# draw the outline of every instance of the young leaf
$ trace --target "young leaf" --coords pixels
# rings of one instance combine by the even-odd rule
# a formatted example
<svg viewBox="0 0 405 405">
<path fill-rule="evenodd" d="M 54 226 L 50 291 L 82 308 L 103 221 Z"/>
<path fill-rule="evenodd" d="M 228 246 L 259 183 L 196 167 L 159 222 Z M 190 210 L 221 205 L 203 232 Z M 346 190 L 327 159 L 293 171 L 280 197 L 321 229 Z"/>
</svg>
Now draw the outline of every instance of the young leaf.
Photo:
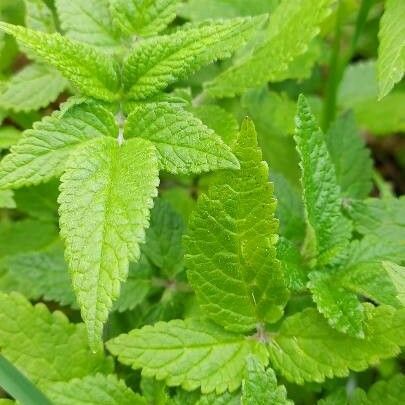
<svg viewBox="0 0 405 405">
<path fill-rule="evenodd" d="M 405 33 L 405 27 L 404 23 L 405 15 L 405 3 L 401 0 L 387 0 L 385 4 L 385 11 L 380 23 L 379 37 L 380 41 L 378 53 L 379 53 L 377 67 L 378 71 L 379 91 L 379 97 L 380 99 L 387 95 L 396 83 L 400 81 L 403 76 L 405 69 L 405 45 L 404 41 Z"/>
<path fill-rule="evenodd" d="M 76 377 L 81 377 L 98 372 L 108 373 L 112 371 L 112 362 L 101 353 L 95 354 L 91 353 L 88 347 L 83 324 L 71 324 L 63 313 L 57 311 L 52 313 L 42 304 L 33 305 L 22 296 L 16 293 L 8 295 L 0 293 L 0 346 L 2 355 L 12 362 L 34 383 L 42 387 L 47 383 L 51 382 L 68 381 Z"/>
<path fill-rule="evenodd" d="M 109 10 L 109 0 L 55 0 L 56 7 L 62 28 L 66 33 L 67 37 L 80 42 L 86 43 L 92 46 L 107 50 L 118 46 L 118 40 L 112 26 L 112 19 Z"/>
<path fill-rule="evenodd" d="M 142 368 L 142 374 L 147 377 L 155 377 L 159 380 L 165 380 L 168 386 L 181 386 L 187 390 L 193 390 L 199 387 L 204 394 L 214 391 L 221 393 L 228 389 L 232 391 L 238 388 L 242 380 L 246 356 L 252 353 L 256 355 L 262 364 L 267 364 L 267 357 L 266 350 L 264 345 L 252 339 L 225 331 L 211 322 L 197 319 L 187 319 L 183 320 L 174 320 L 167 323 L 159 322 L 153 326 L 146 326 L 138 330 L 133 330 L 128 334 L 121 335 L 107 342 L 107 348 L 124 364 L 130 365 L 135 369 Z"/>
<path fill-rule="evenodd" d="M 288 295 L 280 264 L 276 257 L 276 248 L 278 224 L 274 216 L 276 202 L 274 198 L 272 185 L 268 181 L 268 166 L 263 160 L 258 146 L 253 122 L 245 119 L 234 151 L 241 164 L 241 170 L 224 172 L 216 183 L 210 187 L 208 195 L 202 195 L 189 222 L 189 230 L 185 239 L 186 261 L 189 279 L 203 308 L 211 318 L 228 329 L 239 332 L 252 330 L 259 322 L 276 322 L 282 314 Z"/>
<path fill-rule="evenodd" d="M 70 40 L 57 33 L 49 34 L 31 30 L 20 26 L 15 26 L 4 22 L 0 22 L 0 29 L 13 36 L 25 46 L 35 53 L 45 61 L 55 67 L 81 91 L 85 95 L 108 101 L 114 101 L 118 96 L 118 91 L 120 86 L 117 72 L 112 58 L 95 50 L 93 47 Z"/>
<path fill-rule="evenodd" d="M 90 345 L 94 348 L 99 347 L 103 326 L 113 302 L 119 297 L 120 283 L 127 279 L 129 260 L 137 261 L 140 254 L 139 243 L 144 242 L 144 230 L 149 224 L 149 210 L 152 206 L 159 182 L 158 174 L 157 159 L 153 145 L 141 139 L 132 139 L 121 145 L 113 137 L 103 137 L 88 143 L 78 150 L 67 163 L 65 172 L 61 179 L 59 206 L 61 234 L 66 244 L 65 255 L 68 261 L 74 289 L 88 333 Z"/>
<path fill-rule="evenodd" d="M 388 306 L 373 307 L 366 303 L 365 312 L 364 339 L 354 338 L 332 329 L 324 318 L 315 309 L 307 309 L 284 320 L 279 331 L 272 339 L 269 349 L 271 364 L 290 381 L 300 384 L 309 381 L 323 382 L 327 378 L 348 376 L 350 369 L 359 372 L 364 370 L 370 365 L 375 364 L 380 360 L 396 356 L 400 351 L 400 346 L 405 346 L 405 331 L 403 327 L 405 320 L 405 309 L 397 310 Z"/>
<path fill-rule="evenodd" d="M 367 197 L 372 189 L 373 163 L 370 157 L 370 152 L 366 149 L 365 144 L 358 133 L 353 113 L 347 113 L 336 120 L 331 126 L 325 136 L 328 149 L 335 168 L 337 181 L 341 189 L 342 197 L 347 198 L 362 199 Z"/>
<path fill-rule="evenodd" d="M 258 18 L 238 18 L 221 21 L 210 21 L 196 27 L 192 26 L 178 31 L 173 34 L 155 37 L 139 42 L 124 62 L 123 72 L 124 86 L 129 98 L 137 100 L 143 100 L 157 94 L 169 85 L 193 73 L 203 66 L 220 59 L 228 58 L 237 49 L 251 36 L 257 26 L 264 19 Z"/>
<path fill-rule="evenodd" d="M 247 89 L 256 87 L 269 81 L 285 80 L 285 72 L 294 59 L 305 52 L 313 38 L 320 32 L 319 27 L 328 15 L 333 1 L 329 0 L 318 0 L 315 5 L 313 0 L 283 0 L 271 16 L 269 25 L 266 31 L 266 39 L 257 46 L 249 56 L 238 61 L 231 67 L 207 85 L 207 90 L 210 95 L 219 97 L 232 96 L 243 93 Z"/>
<path fill-rule="evenodd" d="M 55 100 L 64 89 L 67 84 L 66 80 L 56 71 L 42 65 L 34 63 L 24 68 L 12 77 L 5 85 L 0 95 L 0 107 L 15 111 L 15 112 L 37 110 L 46 106 Z"/>
<path fill-rule="evenodd" d="M 44 117 L 42 121 L 35 123 L 32 129 L 26 131 L 19 143 L 11 148 L 11 152 L 0 163 L 0 188 L 17 188 L 41 183 L 61 174 L 65 166 L 67 158 L 81 144 L 96 137 L 113 136 L 119 132 L 115 122 L 114 116 L 101 106 L 84 104 L 73 107 L 64 113 L 60 119 L 58 111 L 49 117 Z"/>
<path fill-rule="evenodd" d="M 55 23 L 53 14 L 49 7 L 45 4 L 44 0 L 24 0 L 25 9 L 25 22 L 26 27 L 34 30 L 48 33 L 52 33 L 56 31 Z"/>
<path fill-rule="evenodd" d="M 21 137 L 21 131 L 16 128 L 12 126 L 2 126 L 0 129 L 0 151 L 4 149 L 8 149 L 19 141 Z"/>
<path fill-rule="evenodd" d="M 114 375 L 109 375 L 97 374 L 93 376 L 89 376 L 79 379 L 74 379 L 68 382 L 62 382 L 48 385 L 45 389 L 46 394 L 55 404 L 62 405 L 76 405 L 82 403 L 89 405 L 147 405 L 146 400 L 126 386 L 124 382 L 120 380 Z"/>
<path fill-rule="evenodd" d="M 301 160 L 300 164 L 302 173 L 301 181 L 303 188 L 303 197 L 309 225 L 314 233 L 315 252 L 309 252 L 318 256 L 318 265 L 331 263 L 338 256 L 347 245 L 351 235 L 351 223 L 342 215 L 340 197 L 341 192 L 337 182 L 335 169 L 322 133 L 316 122 L 306 99 L 301 95 L 298 101 L 298 109 L 296 119 L 296 126 L 295 139 Z"/>
<path fill-rule="evenodd" d="M 158 151 L 160 168 L 171 173 L 199 173 L 217 169 L 239 169 L 239 163 L 227 145 L 210 129 L 205 126 L 201 121 L 179 106 L 167 103 L 144 103 L 137 106 L 129 116 L 125 131 L 128 136 L 134 136 L 143 138 L 153 143 Z"/>
<path fill-rule="evenodd" d="M 262 364 L 253 356 L 249 356 L 247 362 L 246 377 L 242 384 L 242 399 L 241 403 L 244 405 L 259 404 L 290 405 L 294 403 L 286 398 L 286 390 L 284 386 L 278 386 L 275 372 L 269 367 L 266 371 Z"/>
<path fill-rule="evenodd" d="M 176 16 L 176 10 L 181 0 L 110 0 L 112 17 L 114 23 L 118 29 L 128 36 L 134 35 L 147 36 L 156 35 L 166 27 Z"/>
</svg>

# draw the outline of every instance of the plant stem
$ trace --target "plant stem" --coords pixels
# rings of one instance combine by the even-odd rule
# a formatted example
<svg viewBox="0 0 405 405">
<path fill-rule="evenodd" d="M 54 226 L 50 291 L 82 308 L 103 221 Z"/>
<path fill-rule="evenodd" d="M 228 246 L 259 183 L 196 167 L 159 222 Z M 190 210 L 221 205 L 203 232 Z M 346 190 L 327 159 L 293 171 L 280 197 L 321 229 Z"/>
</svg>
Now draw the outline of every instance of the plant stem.
<svg viewBox="0 0 405 405">
<path fill-rule="evenodd" d="M 30 381 L 12 364 L 0 354 L 0 385 L 6 392 L 23 405 L 52 405 L 52 402 Z"/>
</svg>

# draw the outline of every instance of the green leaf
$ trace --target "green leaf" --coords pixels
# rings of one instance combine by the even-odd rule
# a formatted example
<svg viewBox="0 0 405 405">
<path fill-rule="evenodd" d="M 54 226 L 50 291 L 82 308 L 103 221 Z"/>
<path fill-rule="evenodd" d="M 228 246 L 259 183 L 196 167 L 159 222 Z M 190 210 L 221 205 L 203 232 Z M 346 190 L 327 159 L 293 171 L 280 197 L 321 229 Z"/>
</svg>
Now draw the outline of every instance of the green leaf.
<svg viewBox="0 0 405 405">
<path fill-rule="evenodd" d="M 403 76 L 405 69 L 405 44 L 404 40 L 405 34 L 405 27 L 404 23 L 405 15 L 405 5 L 403 1 L 399 0 L 387 0 L 385 4 L 385 11 L 381 19 L 380 25 L 379 38 L 380 41 L 378 53 L 378 65 L 379 97 L 380 99 L 387 95 L 396 83 L 400 81 Z"/>
<path fill-rule="evenodd" d="M 147 405 L 146 400 L 126 386 L 124 382 L 120 380 L 114 375 L 106 375 L 98 374 L 93 376 L 87 376 L 81 379 L 74 379 L 68 382 L 62 382 L 48 385 L 45 390 L 46 394 L 55 404 L 62 405 L 76 405 L 82 403 L 89 405 Z"/>
<path fill-rule="evenodd" d="M 118 129 L 113 115 L 101 106 L 86 104 L 76 106 L 65 112 L 62 117 L 59 116 L 60 112 L 55 112 L 51 117 L 44 117 L 41 121 L 34 124 L 33 129 L 25 131 L 19 143 L 11 148 L 11 152 L 0 163 L 0 188 L 16 188 L 42 183 L 61 174 L 71 153 L 81 144 L 96 137 L 109 136 L 116 136 Z"/>
<path fill-rule="evenodd" d="M 288 295 L 280 263 L 276 258 L 276 248 L 278 224 L 274 216 L 276 202 L 274 198 L 272 185 L 268 181 L 268 169 L 257 146 L 256 134 L 251 120 L 245 120 L 234 151 L 241 164 L 241 171 L 227 171 L 220 175 L 217 182 L 211 186 L 207 195 L 202 195 L 189 222 L 189 230 L 185 239 L 186 262 L 189 280 L 196 293 L 202 307 L 213 320 L 231 330 L 241 332 L 253 330 L 259 322 L 275 322 L 281 317 Z"/>
<path fill-rule="evenodd" d="M 284 386 L 278 386 L 275 372 L 270 368 L 264 369 L 263 365 L 253 356 L 249 356 L 247 360 L 247 366 L 245 379 L 242 384 L 242 399 L 241 403 L 245 405 L 260 404 L 291 405 L 294 403 L 286 398 L 286 390 Z"/>
<path fill-rule="evenodd" d="M 166 27 L 176 16 L 176 10 L 181 0 L 110 0 L 113 22 L 122 33 L 128 36 L 134 35 L 145 36 L 155 35 L 166 28 Z"/>
<path fill-rule="evenodd" d="M 300 164 L 302 175 L 301 179 L 303 190 L 303 197 L 309 225 L 315 236 L 315 252 L 309 252 L 310 260 L 313 253 L 317 255 L 318 265 L 332 263 L 347 245 L 351 235 L 351 223 L 342 215 L 340 198 L 341 192 L 337 181 L 335 169 L 322 133 L 316 122 L 306 99 L 301 95 L 298 101 L 298 109 L 297 113 L 295 139 L 301 160 Z"/>
<path fill-rule="evenodd" d="M 0 129 L 0 151 L 3 149 L 8 149 L 13 145 L 17 143 L 21 137 L 21 131 L 14 127 L 10 126 L 2 126 Z"/>
<path fill-rule="evenodd" d="M 139 104 L 128 117 L 125 133 L 129 136 L 140 137 L 154 143 L 159 156 L 159 165 L 161 169 L 173 173 L 199 173 L 217 169 L 239 169 L 239 163 L 229 148 L 214 131 L 205 126 L 201 121 L 178 105 L 163 103 L 149 103 Z"/>
<path fill-rule="evenodd" d="M 371 191 L 372 187 L 373 167 L 373 162 L 370 157 L 370 152 L 366 149 L 364 140 L 360 136 L 357 130 L 355 120 L 352 113 L 348 113 L 337 119 L 331 126 L 325 136 L 328 149 L 335 168 L 337 180 L 344 198 L 353 198 L 362 199 L 367 197 Z"/>
<path fill-rule="evenodd" d="M 188 391 L 201 387 L 202 394 L 214 391 L 221 393 L 228 389 L 232 391 L 238 388 L 242 381 L 246 356 L 252 353 L 257 355 L 262 364 L 267 364 L 267 356 L 265 346 L 255 340 L 225 331 L 220 327 L 210 322 L 198 319 L 187 319 L 185 320 L 174 320 L 167 323 L 159 322 L 153 326 L 146 326 L 138 330 L 133 330 L 128 334 L 121 335 L 107 342 L 107 347 L 111 353 L 117 356 L 120 362 L 131 366 L 135 369 L 142 368 L 142 374 L 147 377 L 155 377 L 159 380 L 165 380 L 168 386 L 181 386 Z"/>
<path fill-rule="evenodd" d="M 142 250 L 153 264 L 159 268 L 167 275 L 172 278 L 179 272 L 183 270 L 184 266 L 183 259 L 184 254 L 182 244 L 182 238 L 185 227 L 182 217 L 174 210 L 169 203 L 160 199 L 155 202 L 151 215 L 150 227 L 146 232 L 146 241 L 142 248 Z"/>
<path fill-rule="evenodd" d="M 32 305 L 21 295 L 14 293 L 7 295 L 0 292 L 0 346 L 2 354 L 25 374 L 34 383 L 41 387 L 50 382 L 68 381 L 76 377 L 81 377 L 98 372 L 112 372 L 112 362 L 101 353 L 95 354 L 91 353 L 87 345 L 84 324 L 71 324 L 65 315 L 58 311 L 52 313 L 42 304 Z"/>
<path fill-rule="evenodd" d="M 0 94 L 0 107 L 18 112 L 36 110 L 45 107 L 57 99 L 59 95 L 65 88 L 67 84 L 66 80 L 57 72 L 43 65 L 34 63 L 25 67 L 12 77 L 5 85 Z"/>
<path fill-rule="evenodd" d="M 55 0 L 56 7 L 61 25 L 68 38 L 91 45 L 92 46 L 107 50 L 111 50 L 118 45 L 118 40 L 112 26 L 112 18 L 109 11 L 109 0 Z"/>
<path fill-rule="evenodd" d="M 263 84 L 269 81 L 277 81 L 286 79 L 285 74 L 293 60 L 307 51 L 309 45 L 315 36 L 319 33 L 321 24 L 329 14 L 332 0 L 321 0 L 314 4 L 313 0 L 283 0 L 271 16 L 264 41 L 259 42 L 251 54 L 247 57 L 237 60 L 235 64 L 208 84 L 206 88 L 210 95 L 218 97 L 232 96 L 242 93 L 246 90 Z"/>
<path fill-rule="evenodd" d="M 48 33 L 52 33 L 56 31 L 55 23 L 53 14 L 50 8 L 45 4 L 44 0 L 24 0 L 25 8 L 25 22 L 26 27 L 34 30 Z"/>
<path fill-rule="evenodd" d="M 316 304 L 318 309 L 327 319 L 331 326 L 341 332 L 354 337 L 364 338 L 363 326 L 364 314 L 363 307 L 356 294 L 344 288 L 339 282 L 339 276 L 332 273 L 316 272 L 310 273 L 310 281 L 307 285 L 311 291 L 313 299 Z"/>
<path fill-rule="evenodd" d="M 143 100 L 157 94 L 169 85 L 193 73 L 203 66 L 221 59 L 227 58 L 249 38 L 263 19 L 259 17 L 255 18 L 238 18 L 221 21 L 208 21 L 197 26 L 187 27 L 179 30 L 173 34 L 155 37 L 139 42 L 124 62 L 123 72 L 124 86 L 130 98 L 137 100 Z"/>
<path fill-rule="evenodd" d="M 132 139 L 121 145 L 112 137 L 102 137 L 84 145 L 68 161 L 61 181 L 59 201 L 60 205 L 60 228 L 66 247 L 65 254 L 68 261 L 74 289 L 88 333 L 90 345 L 96 349 L 100 344 L 103 327 L 113 303 L 119 296 L 120 283 L 127 278 L 129 261 L 139 260 L 140 251 L 139 244 L 144 241 L 144 230 L 149 224 L 149 210 L 153 204 L 152 198 L 157 195 L 157 187 L 159 183 L 157 159 L 153 145 L 141 139 Z"/>
<path fill-rule="evenodd" d="M 322 382 L 327 378 L 348 376 L 350 370 L 358 372 L 365 370 L 370 365 L 376 364 L 379 360 L 394 357 L 400 352 L 400 346 L 405 346 L 405 330 L 403 326 L 405 319 L 405 310 L 396 310 L 392 307 L 384 306 L 374 308 L 369 304 L 365 304 L 365 312 L 364 339 L 354 338 L 332 329 L 324 318 L 315 309 L 307 309 L 284 320 L 279 331 L 273 337 L 269 347 L 269 352 L 271 363 L 287 380 L 300 384 L 309 381 Z"/>
<path fill-rule="evenodd" d="M 91 97 L 108 101 L 118 99 L 119 80 L 113 59 L 103 53 L 96 51 L 93 47 L 70 40 L 57 33 L 52 34 L 48 34 L 1 22 L 0 23 L 0 29 L 11 35 L 45 61 L 55 67 L 83 93 Z"/>
<path fill-rule="evenodd" d="M 240 392 L 233 392 L 231 393 L 227 391 L 222 394 L 218 395 L 213 393 L 206 395 L 201 395 L 200 399 L 196 403 L 195 405 L 241 405 L 240 396 Z M 179 401 L 178 405 L 183 405 L 184 403 Z"/>
<path fill-rule="evenodd" d="M 16 208 L 16 204 L 14 199 L 14 195 L 12 190 L 0 190 L 0 209 L 2 208 L 6 208 L 11 209 Z"/>
</svg>

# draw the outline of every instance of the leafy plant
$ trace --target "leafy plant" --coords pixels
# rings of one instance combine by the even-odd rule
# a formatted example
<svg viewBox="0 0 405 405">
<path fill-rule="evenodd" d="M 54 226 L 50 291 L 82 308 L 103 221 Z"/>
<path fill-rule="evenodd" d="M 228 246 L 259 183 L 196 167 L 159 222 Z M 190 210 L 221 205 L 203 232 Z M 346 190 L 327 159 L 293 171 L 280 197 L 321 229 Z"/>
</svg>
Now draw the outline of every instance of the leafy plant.
<svg viewBox="0 0 405 405">
<path fill-rule="evenodd" d="M 388 400 L 395 404 L 403 402 L 402 348 L 405 344 L 405 204 L 399 180 L 392 189 L 375 163 L 365 140 L 374 148 L 375 136 L 389 135 L 394 144 L 401 142 L 395 133 L 403 130 L 403 31 L 404 8 L 401 1 L 371 2 L 292 0 L 257 1 L 103 0 L 28 0 L 13 2 L 6 0 L 0 6 L 0 123 L 0 225 L 0 385 L 18 402 L 67 404 L 273 404 L 310 403 L 369 404 Z M 394 166 L 403 169 L 403 155 L 396 153 Z"/>
</svg>

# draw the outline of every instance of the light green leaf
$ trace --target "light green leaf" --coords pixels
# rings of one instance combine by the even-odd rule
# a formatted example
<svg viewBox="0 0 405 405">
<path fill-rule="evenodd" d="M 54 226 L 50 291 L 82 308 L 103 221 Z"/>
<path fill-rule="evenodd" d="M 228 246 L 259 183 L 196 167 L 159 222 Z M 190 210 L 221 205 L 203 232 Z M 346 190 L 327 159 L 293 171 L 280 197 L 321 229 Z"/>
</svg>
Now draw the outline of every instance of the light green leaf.
<svg viewBox="0 0 405 405">
<path fill-rule="evenodd" d="M 378 67 L 379 95 L 380 99 L 387 95 L 396 83 L 400 81 L 403 76 L 405 69 L 405 3 L 401 0 L 387 0 L 385 3 L 385 11 L 380 22 L 378 60 L 377 69 Z"/>
<path fill-rule="evenodd" d="M 208 128 L 199 120 L 180 106 L 167 103 L 144 103 L 137 106 L 128 118 L 125 132 L 127 136 L 141 137 L 153 143 L 157 149 L 161 169 L 172 173 L 199 173 L 217 169 L 239 169 L 239 163 L 229 148 L 214 131 Z"/>
<path fill-rule="evenodd" d="M 353 198 L 362 199 L 368 196 L 372 188 L 373 166 L 373 162 L 370 157 L 370 153 L 366 148 L 364 140 L 361 137 L 356 127 L 356 123 L 352 113 L 348 113 L 337 119 L 331 126 L 325 136 L 328 149 L 335 168 L 337 180 L 340 187 L 343 198 Z"/>
<path fill-rule="evenodd" d="M 84 324 L 71 324 L 65 315 L 58 311 L 51 313 L 43 304 L 31 305 L 28 300 L 19 294 L 13 293 L 9 295 L 0 293 L 0 346 L 2 355 L 14 364 L 34 383 L 43 386 L 50 382 L 68 381 L 76 377 L 82 377 L 99 372 L 107 373 L 112 371 L 112 362 L 101 353 L 95 354 L 91 353 L 87 345 Z"/>
<path fill-rule="evenodd" d="M 156 35 L 166 27 L 176 16 L 176 9 L 181 0 L 110 0 L 111 6 L 111 12 L 114 24 L 127 36 L 134 35 L 147 36 Z"/>
<path fill-rule="evenodd" d="M 109 11 L 109 0 L 55 0 L 56 7 L 61 25 L 68 38 L 107 50 L 111 50 L 118 45 L 118 40 L 112 26 L 112 18 Z"/>
<path fill-rule="evenodd" d="M 149 210 L 153 204 L 152 198 L 157 195 L 157 187 L 159 183 L 157 159 L 153 145 L 141 139 L 132 139 L 121 145 L 113 137 L 103 137 L 87 143 L 68 159 L 61 181 L 59 201 L 60 205 L 60 223 L 61 233 L 66 245 L 65 255 L 68 261 L 74 289 L 81 312 L 88 331 L 90 345 L 95 349 L 100 345 L 103 326 L 113 303 L 119 296 L 120 283 L 127 279 L 129 260 L 135 261 L 139 259 L 140 251 L 139 244 L 144 241 L 144 229 L 149 225 Z"/>
<path fill-rule="evenodd" d="M 107 342 L 107 347 L 109 351 L 118 357 L 120 362 L 131 366 L 135 369 L 142 368 L 142 375 L 149 377 L 155 377 L 159 380 L 165 380 L 168 386 L 181 386 L 188 391 L 201 387 L 202 394 L 214 391 L 221 393 L 228 389 L 232 391 L 238 388 L 242 381 L 245 365 L 246 356 L 252 353 L 256 355 L 261 363 L 267 364 L 267 356 L 265 346 L 256 340 L 228 332 L 210 322 L 198 319 L 187 319 L 185 320 L 174 320 L 167 323 L 159 322 L 153 326 L 146 326 L 138 330 L 133 330 L 128 334 L 124 334 Z"/>
<path fill-rule="evenodd" d="M 257 26 L 261 24 L 264 18 L 238 18 L 220 21 L 208 21 L 197 26 L 193 26 L 181 29 L 173 34 L 156 37 L 139 42 L 124 62 L 123 72 L 124 86 L 130 98 L 138 100 L 142 100 L 157 94 L 169 85 L 193 73 L 203 66 L 220 59 L 229 58 L 235 50 L 239 48 L 252 34 Z"/>
<path fill-rule="evenodd" d="M 13 145 L 17 143 L 21 137 L 21 131 L 14 127 L 10 126 L 2 126 L 0 129 L 0 151 L 3 149 L 8 149 Z"/>
<path fill-rule="evenodd" d="M 41 121 L 34 124 L 33 129 L 25 131 L 19 143 L 11 148 L 11 152 L 0 163 L 0 188 L 16 188 L 42 183 L 61 174 L 71 153 L 80 145 L 96 137 L 113 136 L 118 135 L 118 129 L 113 115 L 101 106 L 84 104 L 76 106 L 65 112 L 60 119 L 58 111 L 49 117 L 44 117 Z"/>
<path fill-rule="evenodd" d="M 295 139 L 301 160 L 300 166 L 302 174 L 301 180 L 303 188 L 303 197 L 309 225 L 314 233 L 315 252 L 309 252 L 309 259 L 313 259 L 312 255 L 315 254 L 319 265 L 331 263 L 342 251 L 348 244 L 351 234 L 351 223 L 342 215 L 340 198 L 341 192 L 337 181 L 335 169 L 322 133 L 316 122 L 306 99 L 301 95 L 298 101 L 298 109 L 297 113 Z"/>
<path fill-rule="evenodd" d="M 242 384 L 242 399 L 241 403 L 244 405 L 263 404 L 284 405 L 291 405 L 294 403 L 286 398 L 286 390 L 284 386 L 277 386 L 277 379 L 274 371 L 270 367 L 265 370 L 262 364 L 253 356 L 249 356 L 247 360 L 247 367 L 244 380 Z"/>
<path fill-rule="evenodd" d="M 241 164 L 241 171 L 229 171 L 221 174 L 215 184 L 211 186 L 207 195 L 202 195 L 189 222 L 189 230 L 185 239 L 186 262 L 189 280 L 196 293 L 202 307 L 213 320 L 231 330 L 241 332 L 253 330 L 259 322 L 275 322 L 281 317 L 288 295 L 280 263 L 276 258 L 276 248 L 278 224 L 274 216 L 276 202 L 273 196 L 273 187 L 268 181 L 268 168 L 257 145 L 256 133 L 253 124 L 250 120 L 245 120 L 234 151 Z"/>
<path fill-rule="evenodd" d="M 114 100 L 118 98 L 119 81 L 118 74 L 115 68 L 115 64 L 112 58 L 100 52 L 96 51 L 93 47 L 70 40 L 57 33 L 52 34 L 48 34 L 1 22 L 0 23 L 0 29 L 13 36 L 42 59 L 56 68 L 80 90 L 85 95 L 108 101 Z"/>
<path fill-rule="evenodd" d="M 184 269 L 183 257 L 184 255 L 182 244 L 182 238 L 185 227 L 182 217 L 174 210 L 169 203 L 160 199 L 155 202 L 154 208 L 151 212 L 150 226 L 146 232 L 146 241 L 142 248 L 142 250 L 153 264 L 162 270 L 164 274 L 171 278 Z"/>
<path fill-rule="evenodd" d="M 48 33 L 52 33 L 56 31 L 55 23 L 53 14 L 49 7 L 45 4 L 44 0 L 24 0 L 25 8 L 25 23 L 26 27 L 34 30 Z"/>
<path fill-rule="evenodd" d="M 366 303 L 365 312 L 364 339 L 354 338 L 332 329 L 324 318 L 315 309 L 307 309 L 302 312 L 289 317 L 283 322 L 279 331 L 273 337 L 269 347 L 269 351 L 271 363 L 287 380 L 300 384 L 308 381 L 323 382 L 325 378 L 344 377 L 348 375 L 350 370 L 360 372 L 384 359 L 394 357 L 400 352 L 400 346 L 405 346 L 405 331 L 403 327 L 405 320 L 405 309 L 397 310 L 388 306 L 373 307 Z"/>
<path fill-rule="evenodd" d="M 18 112 L 25 111 L 37 110 L 46 106 L 57 99 L 60 93 L 63 91 L 67 84 L 66 80 L 56 71 L 42 65 L 34 63 L 25 67 L 12 77 L 1 90 L 0 95 L 0 107 Z"/>
<path fill-rule="evenodd" d="M 16 208 L 16 204 L 14 199 L 14 195 L 12 190 L 0 190 L 0 209 L 2 208 L 6 208 L 11 209 Z"/>
<path fill-rule="evenodd" d="M 240 392 L 233 392 L 231 393 L 227 391 L 222 394 L 218 395 L 213 393 L 206 395 L 201 395 L 200 399 L 194 405 L 241 405 L 240 396 Z M 184 405 L 182 401 L 175 405 Z"/>
<path fill-rule="evenodd" d="M 317 305 L 318 311 L 326 317 L 331 326 L 341 332 L 354 337 L 364 338 L 363 325 L 364 316 L 363 307 L 356 294 L 345 289 L 339 282 L 339 273 L 336 275 L 332 273 L 318 272 L 312 272 L 310 275 L 310 281 L 308 285 L 314 301 Z"/>
<path fill-rule="evenodd" d="M 81 379 L 74 379 L 68 382 L 60 382 L 46 386 L 45 391 L 47 395 L 55 404 L 62 405 L 75 405 L 84 403 L 87 405 L 147 405 L 146 400 L 126 386 L 124 382 L 120 380 L 114 375 L 108 375 L 98 374 L 93 376 L 87 376 Z"/>
<path fill-rule="evenodd" d="M 405 267 L 397 265 L 398 264 L 387 262 L 383 262 L 382 264 L 384 268 L 389 276 L 391 281 L 395 288 L 396 292 L 396 296 L 400 303 L 405 307 Z"/>
<path fill-rule="evenodd" d="M 277 81 L 286 79 L 285 74 L 293 60 L 307 51 L 309 45 L 315 36 L 319 34 L 321 24 L 329 14 L 332 0 L 318 0 L 315 5 L 313 0 L 283 0 L 271 16 L 267 30 L 265 40 L 260 42 L 249 56 L 236 61 L 234 65 L 208 84 L 206 88 L 210 95 L 219 97 L 232 96 L 243 93 L 247 89 L 259 86 L 269 81 Z"/>
</svg>

